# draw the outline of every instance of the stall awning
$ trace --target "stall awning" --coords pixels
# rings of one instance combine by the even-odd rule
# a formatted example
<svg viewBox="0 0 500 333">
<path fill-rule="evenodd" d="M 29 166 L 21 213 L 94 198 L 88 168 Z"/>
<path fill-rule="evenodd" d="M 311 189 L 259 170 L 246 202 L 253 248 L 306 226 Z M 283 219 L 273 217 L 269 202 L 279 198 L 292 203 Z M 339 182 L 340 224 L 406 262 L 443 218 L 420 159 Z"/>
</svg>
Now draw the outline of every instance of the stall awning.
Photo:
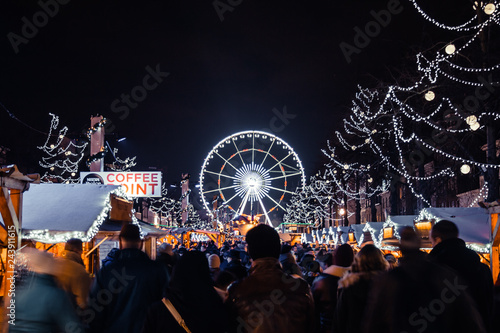
<svg viewBox="0 0 500 333">
<path fill-rule="evenodd" d="M 487 209 L 476 207 L 470 208 L 426 208 L 422 209 L 417 219 L 418 220 L 430 220 L 434 219 L 437 222 L 441 220 L 448 220 L 454 222 L 457 226 L 459 230 L 459 237 L 465 241 L 469 247 L 479 252 L 488 252 L 491 239 L 491 224 L 490 215 Z"/>
<path fill-rule="evenodd" d="M 23 238 L 46 243 L 54 243 L 63 242 L 72 237 L 88 241 L 96 234 L 100 226 L 107 216 L 110 208 L 110 193 L 119 192 L 119 186 L 109 185 L 79 184 L 32 184 L 29 191 L 24 193 L 22 232 Z"/>
</svg>

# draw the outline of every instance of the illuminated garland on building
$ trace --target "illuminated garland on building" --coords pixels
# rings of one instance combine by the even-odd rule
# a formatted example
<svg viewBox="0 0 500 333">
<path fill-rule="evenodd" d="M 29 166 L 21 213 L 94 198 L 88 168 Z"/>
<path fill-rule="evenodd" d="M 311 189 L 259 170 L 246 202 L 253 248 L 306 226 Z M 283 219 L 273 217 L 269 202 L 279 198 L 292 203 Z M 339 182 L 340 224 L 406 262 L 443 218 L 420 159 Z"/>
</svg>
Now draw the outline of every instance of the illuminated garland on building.
<svg viewBox="0 0 500 333">
<path fill-rule="evenodd" d="M 87 130 L 87 136 L 90 141 L 92 134 L 96 133 L 98 130 L 104 127 L 107 121 L 107 119 L 103 117 L 100 121 L 93 126 Z"/>
<path fill-rule="evenodd" d="M 137 163 L 135 162 L 136 158 L 136 156 L 135 156 L 131 158 L 127 157 L 124 161 L 117 156 L 118 150 L 117 148 L 113 148 L 113 150 L 112 154 L 115 160 L 112 164 L 107 164 L 110 170 L 117 171 L 125 172 L 129 172 L 130 171 L 132 167 L 136 166 Z"/>
<path fill-rule="evenodd" d="M 22 230 L 22 238 L 34 240 L 39 242 L 52 244 L 65 242 L 71 238 L 76 238 L 80 239 L 84 242 L 90 242 L 97 234 L 102 224 L 107 218 L 111 209 L 110 195 L 107 195 L 103 204 L 103 208 L 92 224 L 87 232 L 75 231 L 68 231 L 55 233 L 47 229 L 41 230 Z M 118 196 L 127 200 L 130 200 L 124 188 L 121 186 L 110 193 Z M 139 226 L 142 239 L 145 235 L 134 213 L 132 214 L 132 223 Z"/>
<path fill-rule="evenodd" d="M 70 139 L 66 136 L 68 129 L 66 126 L 59 130 L 56 129 L 59 127 L 59 117 L 50 113 L 52 118 L 50 128 L 46 140 L 42 146 L 37 146 L 46 156 L 38 163 L 41 167 L 48 169 L 41 178 L 41 181 L 45 183 L 79 183 L 79 165 L 83 158 L 85 150 L 88 144 L 87 142 L 80 145 L 75 143 L 75 141 Z"/>
</svg>

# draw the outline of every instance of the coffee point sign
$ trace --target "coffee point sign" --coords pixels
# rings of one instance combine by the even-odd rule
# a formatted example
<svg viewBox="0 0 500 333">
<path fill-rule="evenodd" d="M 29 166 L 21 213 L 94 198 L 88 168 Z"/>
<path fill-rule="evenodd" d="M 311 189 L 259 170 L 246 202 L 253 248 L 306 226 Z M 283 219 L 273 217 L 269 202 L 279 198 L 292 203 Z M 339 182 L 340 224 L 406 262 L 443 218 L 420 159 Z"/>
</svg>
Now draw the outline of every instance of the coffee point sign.
<svg viewBox="0 0 500 333">
<path fill-rule="evenodd" d="M 129 196 L 134 197 L 161 197 L 161 185 L 162 177 L 161 172 L 80 172 L 81 184 L 93 184 L 116 185 L 122 185 Z"/>
</svg>

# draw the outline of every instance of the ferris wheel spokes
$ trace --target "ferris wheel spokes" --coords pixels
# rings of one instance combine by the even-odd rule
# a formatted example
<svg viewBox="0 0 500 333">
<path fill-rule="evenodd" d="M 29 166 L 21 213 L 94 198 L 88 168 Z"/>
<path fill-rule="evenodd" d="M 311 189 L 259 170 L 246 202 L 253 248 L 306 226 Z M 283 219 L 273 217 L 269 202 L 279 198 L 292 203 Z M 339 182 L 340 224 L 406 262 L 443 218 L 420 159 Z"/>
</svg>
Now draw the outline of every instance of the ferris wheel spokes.
<svg viewBox="0 0 500 333">
<path fill-rule="evenodd" d="M 231 176 L 221 173 L 218 173 L 207 170 L 204 172 L 208 172 L 207 173 L 215 175 L 220 176 L 226 177 L 234 180 L 238 178 Z"/>
<path fill-rule="evenodd" d="M 271 220 L 270 220 L 265 207 L 264 206 L 260 197 L 259 198 L 259 202 L 261 206 L 263 211 L 266 218 L 266 222 L 272 227 L 272 225 Z"/>
<path fill-rule="evenodd" d="M 287 174 L 283 175 L 270 178 L 267 180 L 274 180 L 283 178 L 290 177 L 297 175 L 301 175 L 303 173 L 299 172 L 295 172 L 297 173 Z"/>
<path fill-rule="evenodd" d="M 296 187 L 305 182 L 303 167 L 297 155 L 287 143 L 274 135 L 260 131 L 246 131 L 236 133 L 222 140 L 210 151 L 205 159 L 200 176 L 200 185 L 201 199 L 209 214 L 213 217 L 211 201 L 213 193 L 218 193 L 223 202 L 223 207 L 227 207 L 233 214 L 245 216 L 253 221 L 259 217 L 267 219 L 261 222 L 272 224 L 271 218 L 280 218 L 274 213 L 276 208 L 284 211 L 284 204 L 290 194 L 294 194 Z"/>
<path fill-rule="evenodd" d="M 262 166 L 264 163 L 268 155 L 269 157 L 270 153 L 270 152 L 273 146 L 275 141 L 272 141 L 269 148 L 266 153 L 263 159 L 263 160 L 260 165 L 262 168 Z"/>
</svg>

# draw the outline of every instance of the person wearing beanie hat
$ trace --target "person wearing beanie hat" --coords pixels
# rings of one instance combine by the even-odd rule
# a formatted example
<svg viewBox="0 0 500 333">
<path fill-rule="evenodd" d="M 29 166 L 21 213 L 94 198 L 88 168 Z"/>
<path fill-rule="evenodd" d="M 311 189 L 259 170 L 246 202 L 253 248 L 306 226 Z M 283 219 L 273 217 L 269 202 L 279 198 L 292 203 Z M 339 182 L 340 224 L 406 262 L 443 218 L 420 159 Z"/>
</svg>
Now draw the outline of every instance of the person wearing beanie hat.
<svg viewBox="0 0 500 333">
<path fill-rule="evenodd" d="M 143 243 L 138 225 L 125 223 L 122 227 L 119 237 L 120 250 L 116 258 L 98 271 L 89 296 L 90 303 L 102 311 L 83 312 L 84 319 L 89 325 L 90 331 L 95 333 L 106 332 L 122 332 L 137 333 L 141 332 L 148 308 L 153 303 L 162 299 L 168 283 L 168 273 L 166 267 L 160 263 L 152 260 L 141 249 Z M 104 300 L 102 295 L 106 295 Z"/>
<path fill-rule="evenodd" d="M 249 276 L 232 284 L 228 290 L 227 304 L 232 318 L 232 332 L 283 332 L 298 333 L 314 331 L 314 303 L 308 284 L 302 279 L 293 277 L 284 272 L 278 259 L 281 251 L 280 239 L 278 233 L 271 227 L 263 224 L 259 224 L 247 232 L 246 237 L 249 255 L 253 261 L 249 272 Z M 256 320 L 256 314 L 260 314 Z"/>
<path fill-rule="evenodd" d="M 84 309 L 87 305 L 87 299 L 90 289 L 91 283 L 91 279 L 83 264 L 82 257 L 82 249 L 83 242 L 79 239 L 72 238 L 67 241 L 65 245 L 65 250 L 62 252 L 60 257 L 56 259 L 56 266 L 54 270 L 54 274 L 62 287 L 69 295 L 74 305 L 75 309 L 79 308 Z"/>
<path fill-rule="evenodd" d="M 216 280 L 220 272 L 220 258 L 217 254 L 213 254 L 208 257 L 208 261 L 210 272 L 210 274 L 214 282 Z"/>
<path fill-rule="evenodd" d="M 247 276 L 248 274 L 247 270 L 241 261 L 241 251 L 235 250 L 237 249 L 233 249 L 228 252 L 227 261 L 228 263 L 223 270 L 226 271 L 230 272 L 235 275 L 237 279 L 241 279 Z"/>
</svg>

